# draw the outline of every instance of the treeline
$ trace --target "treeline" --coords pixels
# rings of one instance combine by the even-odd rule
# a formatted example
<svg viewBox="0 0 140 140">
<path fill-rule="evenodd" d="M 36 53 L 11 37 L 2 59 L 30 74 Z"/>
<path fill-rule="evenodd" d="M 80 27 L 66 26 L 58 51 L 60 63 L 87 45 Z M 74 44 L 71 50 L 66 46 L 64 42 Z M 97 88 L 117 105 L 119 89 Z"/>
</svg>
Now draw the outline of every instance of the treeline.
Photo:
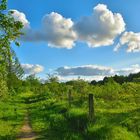
<svg viewBox="0 0 140 140">
<path fill-rule="evenodd" d="M 12 87 L 16 93 L 25 93 L 32 92 L 36 96 L 39 98 L 43 98 L 45 96 L 49 98 L 53 98 L 55 100 L 67 100 L 70 92 L 71 92 L 73 97 L 80 102 L 87 100 L 88 94 L 92 93 L 94 94 L 96 98 L 101 98 L 105 100 L 117 100 L 126 93 L 134 95 L 134 94 L 138 94 L 140 90 L 140 86 L 139 82 L 134 80 L 136 75 L 139 75 L 139 73 L 137 74 L 131 74 L 131 77 L 135 77 L 131 80 L 133 81 L 126 81 L 122 83 L 121 81 L 121 83 L 113 79 L 118 76 L 104 78 L 104 80 L 99 82 L 93 83 L 93 80 L 92 82 L 88 82 L 81 79 L 74 80 L 63 83 L 64 82 L 60 82 L 58 78 L 54 76 L 50 76 L 46 78 L 49 78 L 44 82 L 42 83 L 39 78 L 38 79 L 35 75 L 31 75 L 27 77 L 23 80 L 16 79 L 12 79 L 13 83 L 13 87 Z M 125 78 L 129 79 L 130 75 Z"/>
<path fill-rule="evenodd" d="M 121 76 L 117 75 L 110 77 L 105 77 L 102 81 L 98 81 L 98 82 L 94 80 L 92 81 L 91 82 L 92 85 L 98 85 L 96 84 L 102 85 L 111 80 L 112 80 L 120 84 L 122 84 L 126 82 L 140 82 L 140 71 L 139 73 L 133 74 L 131 74 L 127 76 L 119 75 Z"/>
</svg>

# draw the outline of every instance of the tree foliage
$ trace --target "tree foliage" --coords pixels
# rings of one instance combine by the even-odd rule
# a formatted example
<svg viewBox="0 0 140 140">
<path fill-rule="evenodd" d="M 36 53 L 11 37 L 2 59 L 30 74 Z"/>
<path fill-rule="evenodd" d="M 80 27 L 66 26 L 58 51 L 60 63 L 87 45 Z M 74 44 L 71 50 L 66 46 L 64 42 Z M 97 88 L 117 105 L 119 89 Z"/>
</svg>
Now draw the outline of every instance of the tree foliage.
<svg viewBox="0 0 140 140">
<path fill-rule="evenodd" d="M 7 0 L 1 0 L 0 3 L 0 83 L 3 83 L 3 86 L 6 86 L 6 83 L 8 87 L 11 87 L 13 85 L 9 84 L 8 86 L 11 75 L 21 76 L 23 72 L 17 57 L 15 53 L 11 47 L 11 43 L 15 43 L 16 45 L 20 44 L 17 42 L 17 38 L 19 38 L 21 34 L 22 34 L 21 29 L 23 26 L 21 22 L 19 21 L 15 21 L 13 17 L 12 16 L 12 11 L 8 11 L 7 8 Z"/>
</svg>

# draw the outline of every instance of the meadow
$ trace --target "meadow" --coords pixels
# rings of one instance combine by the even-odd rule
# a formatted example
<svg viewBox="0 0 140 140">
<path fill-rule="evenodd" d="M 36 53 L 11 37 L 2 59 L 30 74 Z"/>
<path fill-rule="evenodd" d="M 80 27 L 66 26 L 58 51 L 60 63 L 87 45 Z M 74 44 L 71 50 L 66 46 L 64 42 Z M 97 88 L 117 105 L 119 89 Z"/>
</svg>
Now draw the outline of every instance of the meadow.
<svg viewBox="0 0 140 140">
<path fill-rule="evenodd" d="M 28 112 L 29 119 L 33 130 L 38 137 L 35 139 L 42 140 L 94 140 L 92 139 L 101 140 L 140 140 L 140 103 L 139 105 L 140 97 L 140 84 L 132 82 L 125 83 L 121 85 L 115 82 L 109 81 L 103 85 L 92 85 L 82 80 L 73 81 L 72 83 L 65 83 L 51 82 L 43 84 L 35 84 L 35 79 L 32 86 L 24 83 L 21 93 L 15 95 L 11 95 L 7 98 L 0 101 L 0 140 L 14 140 L 20 132 L 20 130 L 24 122 L 24 117 Z M 89 103 L 88 99 L 89 93 L 94 94 L 94 110 L 95 108 L 94 116 L 92 120 L 89 119 Z M 71 92 L 71 99 L 69 102 L 69 92 Z"/>
<path fill-rule="evenodd" d="M 140 98 L 140 85 L 138 84 L 128 83 L 120 86 L 116 83 L 110 85 L 108 82 L 108 85 L 100 86 L 93 86 L 90 92 L 94 93 L 94 98 L 95 102 L 94 106 L 95 110 L 95 118 L 91 121 L 88 116 L 88 93 L 83 96 L 74 94 L 74 90 L 72 97 L 71 106 L 69 106 L 68 98 L 68 94 L 63 94 L 63 98 L 48 96 L 44 93 L 42 100 L 40 95 L 36 96 L 32 94 L 29 101 L 31 122 L 34 131 L 41 137 L 37 139 L 61 140 L 94 140 L 92 139 L 101 140 L 140 140 L 140 103 L 139 105 Z"/>
</svg>

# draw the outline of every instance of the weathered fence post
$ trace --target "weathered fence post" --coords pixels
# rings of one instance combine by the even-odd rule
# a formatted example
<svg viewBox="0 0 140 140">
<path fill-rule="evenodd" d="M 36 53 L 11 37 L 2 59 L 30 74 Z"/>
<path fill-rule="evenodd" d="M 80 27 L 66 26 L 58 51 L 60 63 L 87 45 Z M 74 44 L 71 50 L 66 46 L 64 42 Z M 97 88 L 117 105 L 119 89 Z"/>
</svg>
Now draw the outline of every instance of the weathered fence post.
<svg viewBox="0 0 140 140">
<path fill-rule="evenodd" d="M 93 94 L 89 94 L 89 119 L 91 122 L 94 118 L 94 99 Z"/>
</svg>

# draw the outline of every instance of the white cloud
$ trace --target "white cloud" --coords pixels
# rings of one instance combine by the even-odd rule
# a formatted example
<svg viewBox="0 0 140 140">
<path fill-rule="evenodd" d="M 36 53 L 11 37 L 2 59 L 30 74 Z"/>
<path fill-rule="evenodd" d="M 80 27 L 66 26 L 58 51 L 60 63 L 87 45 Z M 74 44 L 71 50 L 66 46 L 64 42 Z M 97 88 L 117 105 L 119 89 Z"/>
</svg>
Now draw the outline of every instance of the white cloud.
<svg viewBox="0 0 140 140">
<path fill-rule="evenodd" d="M 79 78 L 86 81 L 90 81 L 94 80 L 98 81 L 103 80 L 104 76 L 79 76 L 81 77 L 77 76 L 66 76 L 68 77 L 64 76 L 58 76 L 59 81 L 64 82 L 74 80 L 78 80 Z"/>
<path fill-rule="evenodd" d="M 108 9 L 106 5 L 102 4 L 99 4 L 95 7 L 94 7 L 92 15 L 90 16 L 81 17 L 81 19 L 74 23 L 70 18 L 66 18 L 61 15 L 57 13 L 53 12 L 44 16 L 42 20 L 42 27 L 39 29 L 35 31 L 35 30 L 31 28 L 26 31 L 26 35 L 22 38 L 22 40 L 27 41 L 42 41 L 47 42 L 49 46 L 59 48 L 65 48 L 70 49 L 74 47 L 76 41 L 81 41 L 86 42 L 89 46 L 94 47 L 106 46 L 111 45 L 114 43 L 114 39 L 125 30 L 125 23 L 120 13 L 114 13 Z M 30 25 L 24 14 L 16 10 L 12 10 L 14 11 L 13 16 L 16 20 L 22 21 L 25 27 L 30 27 Z"/>
<path fill-rule="evenodd" d="M 130 67 L 136 68 L 140 68 L 140 65 L 139 64 L 135 64 Z"/>
<path fill-rule="evenodd" d="M 104 77 L 108 77 L 113 76 L 117 74 L 118 75 L 123 75 L 125 76 L 131 74 L 140 72 L 140 65 L 138 64 L 137 64 L 130 66 L 130 67 L 118 69 L 114 69 L 110 67 L 107 67 L 95 65 L 87 65 L 71 67 L 64 66 L 66 67 L 61 67 L 55 70 L 56 73 L 57 71 L 57 75 L 60 81 L 64 81 L 75 80 L 79 78 L 80 76 L 80 78 L 85 80 L 88 81 L 97 80 L 95 81 L 103 80 Z"/>
<path fill-rule="evenodd" d="M 137 73 L 140 72 L 140 65 L 138 64 L 134 64 L 136 65 L 133 65 L 127 68 L 123 68 L 119 70 L 116 70 L 115 73 L 119 75 L 126 75 L 124 76 L 131 74 Z"/>
<path fill-rule="evenodd" d="M 28 75 L 33 74 L 37 74 L 43 71 L 44 69 L 44 67 L 40 65 L 36 64 L 37 65 L 29 64 L 23 64 L 21 65 L 25 73 L 26 74 L 30 74 Z"/>
<path fill-rule="evenodd" d="M 85 42 L 91 47 L 98 47 L 111 45 L 113 44 L 116 37 L 122 33 L 125 29 L 125 23 L 122 16 L 118 13 L 114 13 L 108 9 L 106 5 L 102 4 L 99 4 L 95 7 L 94 7 L 92 15 L 83 17 L 81 17 L 81 19 L 74 23 L 70 18 L 66 18 L 61 15 L 57 13 L 53 12 L 44 16 L 42 20 L 42 27 L 41 27 L 37 30 L 32 29 L 28 20 L 27 19 L 25 14 L 17 10 L 11 10 L 9 11 L 13 11 L 12 15 L 16 21 L 20 21 L 22 22 L 24 26 L 23 30 L 25 33 L 25 35 L 21 37 L 21 40 L 26 41 L 37 41 L 35 42 L 42 41 L 48 43 L 49 46 L 59 48 L 65 48 L 70 49 L 74 47 L 76 41 L 80 41 Z M 120 38 L 120 40 L 116 47 L 115 46 L 114 51 L 118 51 L 122 46 L 126 45 L 127 47 L 127 52 L 140 52 L 140 33 L 128 32 L 124 32 Z"/>
<path fill-rule="evenodd" d="M 74 26 L 74 28 L 76 31 L 80 40 L 84 42 L 87 42 L 89 46 L 93 47 L 97 47 L 111 45 L 114 43 L 114 39 L 125 30 L 125 23 L 122 16 L 118 13 L 114 13 L 108 9 L 107 10 L 107 6 L 103 4 L 98 4 L 93 10 L 93 14 L 90 16 L 86 16 L 81 18 Z"/>
<path fill-rule="evenodd" d="M 57 13 L 52 12 L 52 13 L 45 15 L 42 20 L 42 26 L 41 28 L 37 30 L 31 29 L 31 28 L 27 30 L 25 36 L 22 36 L 21 40 L 22 39 L 24 41 L 30 41 L 37 42 L 41 41 L 42 42 L 46 42 L 50 47 L 61 48 L 65 48 L 70 49 L 75 45 L 74 41 L 76 40 L 76 34 L 72 29 L 73 24 L 74 24 L 71 19 L 68 18 L 68 19 L 65 18 L 61 15 Z"/>
<path fill-rule="evenodd" d="M 66 48 L 70 49 L 75 45 L 74 42 L 76 39 L 76 35 L 74 31 L 72 29 L 73 24 L 74 24 L 71 19 L 68 18 L 68 19 L 65 18 L 61 15 L 57 13 L 52 12 L 52 13 L 45 16 L 44 15 L 43 22 L 43 27 L 44 35 L 45 35 L 44 37 L 48 43 L 49 45 L 49 46 L 53 47 L 62 48 Z"/>
<path fill-rule="evenodd" d="M 27 19 L 25 14 L 17 10 L 13 10 L 15 9 L 11 10 L 9 10 L 13 12 L 12 15 L 15 20 L 15 21 L 19 21 L 22 22 L 22 23 L 24 27 L 24 29 L 29 29 L 30 28 L 30 24 L 28 20 Z"/>
<path fill-rule="evenodd" d="M 84 65 L 84 66 L 68 67 L 67 66 L 58 68 L 57 70 L 56 68 L 56 73 L 57 71 L 58 75 L 65 76 L 72 76 L 76 75 L 81 76 L 86 76 L 101 75 L 112 75 L 114 72 L 112 68 L 102 66 L 92 65 Z"/>
<path fill-rule="evenodd" d="M 128 46 L 127 47 L 127 52 L 140 52 L 140 33 L 129 32 L 125 32 L 121 37 L 120 39 L 120 43 L 119 43 L 118 47 L 115 48 L 115 51 L 119 51 L 117 50 L 122 47 L 124 45 Z"/>
</svg>

